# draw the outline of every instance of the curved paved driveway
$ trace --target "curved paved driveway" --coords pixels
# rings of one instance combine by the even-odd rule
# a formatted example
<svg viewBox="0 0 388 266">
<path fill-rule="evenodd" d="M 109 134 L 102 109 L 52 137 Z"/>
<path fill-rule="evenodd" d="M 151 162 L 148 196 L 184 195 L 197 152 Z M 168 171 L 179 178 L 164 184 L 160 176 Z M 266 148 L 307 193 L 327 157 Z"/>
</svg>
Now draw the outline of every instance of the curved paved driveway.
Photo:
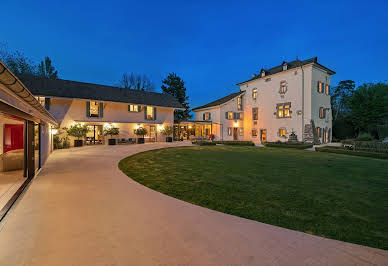
<svg viewBox="0 0 388 266">
<path fill-rule="evenodd" d="M 388 252 L 318 237 L 220 213 L 180 201 L 151 190 L 135 182 L 126 176 L 118 169 L 117 164 L 121 158 L 140 151 L 174 145 L 177 144 L 147 144 L 128 146 L 99 146 L 57 151 L 52 155 L 44 168 L 9 215 L 0 233 L 0 265 L 181 265 L 365 265 L 388 264 Z"/>
</svg>

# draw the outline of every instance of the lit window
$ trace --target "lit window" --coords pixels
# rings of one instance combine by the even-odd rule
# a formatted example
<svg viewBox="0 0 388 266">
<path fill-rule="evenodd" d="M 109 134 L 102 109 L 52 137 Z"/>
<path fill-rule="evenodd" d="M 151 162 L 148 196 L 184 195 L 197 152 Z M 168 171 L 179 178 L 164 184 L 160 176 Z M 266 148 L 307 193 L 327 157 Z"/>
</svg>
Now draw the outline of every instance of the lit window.
<svg viewBox="0 0 388 266">
<path fill-rule="evenodd" d="M 97 102 L 90 102 L 90 109 L 89 107 L 90 113 L 90 117 L 99 117 L 99 103 Z"/>
<path fill-rule="evenodd" d="M 231 120 L 235 119 L 234 118 L 234 113 L 232 112 L 226 112 L 226 119 Z"/>
<path fill-rule="evenodd" d="M 257 129 L 252 129 L 252 137 L 257 137 L 258 133 Z"/>
<path fill-rule="evenodd" d="M 239 96 L 237 99 L 237 108 L 240 112 L 242 109 L 242 96 Z"/>
<path fill-rule="evenodd" d="M 284 103 L 282 104 L 278 104 L 277 107 L 277 117 L 280 118 L 284 118 L 291 117 L 291 110 L 290 112 L 291 103 Z"/>
<path fill-rule="evenodd" d="M 230 126 L 228 129 L 228 136 L 232 136 L 232 129 Z"/>
<path fill-rule="evenodd" d="M 211 119 L 211 115 L 210 112 L 206 112 L 205 114 L 204 112 L 204 120 L 210 120 Z"/>
<path fill-rule="evenodd" d="M 128 111 L 131 112 L 140 112 L 141 107 L 137 105 L 128 105 Z"/>
<path fill-rule="evenodd" d="M 279 94 L 285 94 L 287 91 L 287 82 L 285 81 L 281 81 L 280 83 Z"/>
<path fill-rule="evenodd" d="M 321 137 L 321 128 L 319 127 L 316 128 L 316 133 L 318 137 Z"/>
<path fill-rule="evenodd" d="M 279 131 L 279 136 L 281 137 L 285 137 L 286 135 L 286 129 L 284 128 L 280 128 Z"/>
<path fill-rule="evenodd" d="M 318 93 L 323 93 L 323 83 L 320 81 L 317 82 L 317 87 Z"/>
<path fill-rule="evenodd" d="M 320 107 L 319 112 L 319 118 L 321 118 L 321 119 L 325 118 L 325 113 L 326 115 L 325 108 L 324 107 Z"/>
<path fill-rule="evenodd" d="M 239 128 L 239 135 L 242 136 L 244 135 L 244 129 L 243 128 Z"/>
<path fill-rule="evenodd" d="M 154 108 L 151 106 L 147 106 L 146 109 L 146 119 L 149 120 L 153 120 L 154 118 Z"/>
<path fill-rule="evenodd" d="M 326 83 L 325 90 L 326 95 L 329 95 L 329 85 L 327 84 Z"/>
<path fill-rule="evenodd" d="M 254 88 L 252 91 L 252 96 L 253 100 L 256 100 L 257 99 L 257 95 L 258 91 L 257 88 Z"/>
<path fill-rule="evenodd" d="M 256 107 L 254 108 L 252 108 L 252 119 L 254 120 L 258 120 L 258 108 Z"/>
</svg>

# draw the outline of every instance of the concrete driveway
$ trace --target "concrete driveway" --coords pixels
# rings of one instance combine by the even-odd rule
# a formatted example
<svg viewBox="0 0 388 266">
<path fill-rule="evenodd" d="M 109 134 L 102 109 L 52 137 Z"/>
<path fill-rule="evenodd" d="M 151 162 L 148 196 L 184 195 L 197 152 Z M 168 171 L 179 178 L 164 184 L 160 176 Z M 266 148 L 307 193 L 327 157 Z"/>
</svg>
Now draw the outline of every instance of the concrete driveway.
<svg viewBox="0 0 388 266">
<path fill-rule="evenodd" d="M 0 265 L 94 265 L 275 265 L 388 265 L 388 252 L 380 250 L 318 237 L 220 213 L 177 200 L 149 189 L 135 182 L 122 173 L 117 166 L 119 160 L 128 155 L 146 150 L 184 144 L 154 144 L 119 146 L 98 146 L 56 151 L 51 156 L 41 173 L 32 183 L 28 190 L 8 216 L 0 232 Z"/>
</svg>

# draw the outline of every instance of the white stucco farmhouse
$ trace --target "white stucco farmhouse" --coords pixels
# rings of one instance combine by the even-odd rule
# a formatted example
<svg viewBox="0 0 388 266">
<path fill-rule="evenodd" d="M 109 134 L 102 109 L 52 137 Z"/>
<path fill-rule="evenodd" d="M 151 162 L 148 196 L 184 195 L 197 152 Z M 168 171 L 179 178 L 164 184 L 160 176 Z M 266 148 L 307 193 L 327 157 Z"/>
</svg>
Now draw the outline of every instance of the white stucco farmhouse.
<svg viewBox="0 0 388 266">
<path fill-rule="evenodd" d="M 222 98 L 193 109 L 196 121 L 206 121 L 212 124 L 211 131 L 217 140 L 251 140 L 255 142 L 270 141 L 287 141 L 292 131 L 297 137 L 298 141 L 313 142 L 314 134 L 321 143 L 331 142 L 332 124 L 330 97 L 330 78 L 335 72 L 318 63 L 318 59 L 316 57 L 306 60 L 296 60 L 289 62 L 283 62 L 278 66 L 268 69 L 261 69 L 260 73 L 254 74 L 252 78 L 237 84 L 240 90 Z"/>
<path fill-rule="evenodd" d="M 50 79 L 28 75 L 23 75 L 19 77 L 23 82 L 39 100 L 58 122 L 61 128 L 68 128 L 72 125 L 77 124 L 87 125 L 88 131 L 85 142 L 88 144 L 107 144 L 109 136 L 104 136 L 104 129 L 111 127 L 119 128 L 119 135 L 114 138 L 121 140 L 135 139 L 137 137 L 134 132 L 137 128 L 142 127 L 147 129 L 147 134 L 144 136 L 146 141 L 165 141 L 166 136 L 160 134 L 161 128 L 165 126 L 173 126 L 174 120 L 174 109 L 182 109 L 182 105 L 172 96 L 167 94 L 126 89 L 110 86 L 58 79 Z M 74 142 L 70 137 L 70 145 L 73 146 Z"/>
</svg>

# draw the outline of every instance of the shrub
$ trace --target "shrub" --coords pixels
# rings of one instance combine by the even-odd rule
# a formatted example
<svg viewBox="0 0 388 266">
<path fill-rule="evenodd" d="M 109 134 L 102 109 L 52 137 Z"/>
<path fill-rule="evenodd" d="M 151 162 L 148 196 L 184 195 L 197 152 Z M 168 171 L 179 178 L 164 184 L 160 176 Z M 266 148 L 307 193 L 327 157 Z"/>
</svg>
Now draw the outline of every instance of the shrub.
<svg viewBox="0 0 388 266">
<path fill-rule="evenodd" d="M 313 146 L 313 144 L 298 142 L 294 143 L 282 142 L 266 142 L 263 144 L 267 147 L 284 148 L 288 148 L 303 149 L 312 148 Z"/>
<path fill-rule="evenodd" d="M 107 135 L 111 136 L 112 139 L 114 137 L 112 136 L 119 135 L 119 128 L 112 127 L 110 128 L 104 129 L 104 136 L 109 136 Z"/>
<path fill-rule="evenodd" d="M 357 138 L 358 141 L 369 141 L 373 140 L 373 138 L 370 133 L 361 133 Z"/>
<path fill-rule="evenodd" d="M 385 125 L 377 125 L 377 130 L 379 139 L 382 140 L 387 137 L 388 137 L 388 124 L 383 124 Z"/>
<path fill-rule="evenodd" d="M 245 146 L 254 146 L 254 143 L 250 141 L 215 141 L 216 144 L 230 145 Z"/>
<path fill-rule="evenodd" d="M 196 141 L 192 142 L 192 144 L 197 145 L 203 146 L 212 145 L 216 145 L 216 144 L 215 142 L 201 141 Z"/>
<path fill-rule="evenodd" d="M 68 129 L 66 130 L 68 135 L 71 136 L 75 137 L 79 140 L 81 138 L 85 137 L 88 131 L 88 129 L 86 125 L 82 125 L 78 123 L 74 125 L 73 125 Z"/>
<path fill-rule="evenodd" d="M 145 136 L 148 132 L 146 128 L 140 127 L 134 130 L 136 131 L 134 132 L 136 135 L 144 137 L 144 134 Z"/>
<path fill-rule="evenodd" d="M 388 159 L 388 154 L 382 153 L 371 152 L 359 151 L 349 150 L 341 148 L 325 147 L 317 147 L 314 149 L 318 152 L 326 152 L 340 154 L 351 155 L 355 156 L 368 157 L 380 159 Z"/>
<path fill-rule="evenodd" d="M 173 127 L 171 126 L 165 126 L 160 130 L 161 134 L 162 134 L 166 136 L 171 136 L 169 135 L 173 134 Z"/>
</svg>

